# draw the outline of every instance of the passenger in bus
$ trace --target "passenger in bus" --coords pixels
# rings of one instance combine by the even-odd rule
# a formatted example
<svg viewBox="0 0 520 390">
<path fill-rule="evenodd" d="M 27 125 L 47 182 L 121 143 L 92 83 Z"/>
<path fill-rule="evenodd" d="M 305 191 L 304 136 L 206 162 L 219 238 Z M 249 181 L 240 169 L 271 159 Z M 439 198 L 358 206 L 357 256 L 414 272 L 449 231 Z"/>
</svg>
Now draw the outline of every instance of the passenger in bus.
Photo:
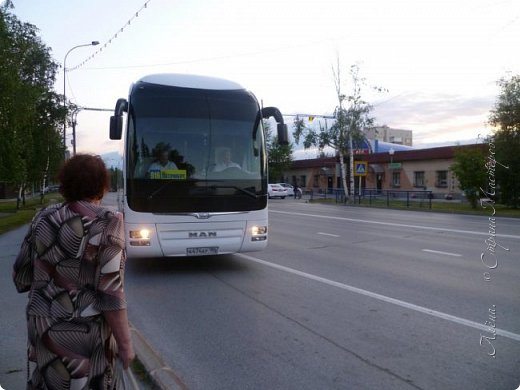
<svg viewBox="0 0 520 390">
<path fill-rule="evenodd" d="M 221 172 L 229 168 L 236 168 L 241 169 L 241 166 L 231 160 L 231 152 L 230 148 L 222 148 L 219 152 L 217 163 L 212 171 L 217 172 Z"/>
</svg>

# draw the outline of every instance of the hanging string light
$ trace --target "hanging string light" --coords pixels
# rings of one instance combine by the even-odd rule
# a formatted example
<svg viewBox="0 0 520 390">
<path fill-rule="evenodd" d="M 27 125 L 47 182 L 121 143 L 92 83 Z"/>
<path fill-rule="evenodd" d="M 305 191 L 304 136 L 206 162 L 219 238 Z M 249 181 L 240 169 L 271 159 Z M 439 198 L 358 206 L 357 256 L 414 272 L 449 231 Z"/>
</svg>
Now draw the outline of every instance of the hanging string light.
<svg viewBox="0 0 520 390">
<path fill-rule="evenodd" d="M 145 9 L 146 9 L 151 0 L 147 0 L 135 14 L 120 28 L 117 31 L 111 38 L 102 45 L 100 45 L 100 48 L 95 52 L 76 66 L 68 68 L 64 71 L 68 72 L 73 71 L 81 67 L 91 60 L 97 55 L 99 54 L 111 44 L 114 40 L 118 38 L 118 35 L 122 34 L 127 27 L 131 25 L 132 20 L 138 17 L 140 12 Z"/>
</svg>

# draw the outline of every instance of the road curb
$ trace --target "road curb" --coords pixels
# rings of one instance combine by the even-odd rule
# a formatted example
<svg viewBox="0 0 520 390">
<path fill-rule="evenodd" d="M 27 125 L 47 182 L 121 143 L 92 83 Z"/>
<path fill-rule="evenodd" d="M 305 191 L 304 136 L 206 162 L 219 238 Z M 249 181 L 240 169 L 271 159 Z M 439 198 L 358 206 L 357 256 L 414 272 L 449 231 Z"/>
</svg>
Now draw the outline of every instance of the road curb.
<svg viewBox="0 0 520 390">
<path fill-rule="evenodd" d="M 162 358 L 153 348 L 139 331 L 130 323 L 130 328 L 135 354 L 144 367 L 147 372 L 161 390 L 189 390 L 186 386 L 170 367 L 166 364 Z"/>
</svg>

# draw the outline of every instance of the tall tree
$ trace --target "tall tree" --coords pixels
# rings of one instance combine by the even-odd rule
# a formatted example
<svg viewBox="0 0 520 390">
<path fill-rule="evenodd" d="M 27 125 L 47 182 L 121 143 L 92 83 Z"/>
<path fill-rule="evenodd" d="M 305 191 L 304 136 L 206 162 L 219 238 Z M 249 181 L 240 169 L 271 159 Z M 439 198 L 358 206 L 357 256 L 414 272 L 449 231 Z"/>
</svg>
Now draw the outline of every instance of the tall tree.
<svg viewBox="0 0 520 390">
<path fill-rule="evenodd" d="M 344 95 L 342 85 L 343 81 L 340 72 L 340 63 L 338 58 L 336 67 L 332 69 L 338 104 L 334 111 L 334 123 L 329 127 L 326 121 L 324 125 L 320 124 L 319 129 L 307 127 L 302 119 L 296 118 L 294 124 L 294 137 L 298 144 L 302 138 L 305 149 L 314 146 L 322 150 L 327 146 L 333 148 L 339 158 L 341 170 L 341 179 L 347 200 L 354 194 L 353 145 L 361 143 L 364 138 L 363 129 L 371 127 L 375 119 L 369 115 L 373 107 L 362 98 L 362 89 L 366 84 L 365 79 L 360 77 L 358 65 L 350 66 L 351 95 Z M 347 186 L 347 178 L 345 160 L 349 156 L 348 172 L 349 182 Z M 375 90 L 382 91 L 379 87 Z"/>
<path fill-rule="evenodd" d="M 270 182 L 283 181 L 283 173 L 289 169 L 292 162 L 292 153 L 293 145 L 290 143 L 286 145 L 280 144 L 276 136 L 274 136 L 268 122 L 264 120 L 264 125 L 268 158 L 268 175 Z"/>
<path fill-rule="evenodd" d="M 490 160 L 496 179 L 499 188 L 500 202 L 516 208 L 520 206 L 520 94 L 520 75 L 516 75 L 508 78 L 503 78 L 497 83 L 501 88 L 501 92 L 496 101 L 495 107 L 491 112 L 489 120 L 490 124 L 497 128 L 490 141 Z"/>
<path fill-rule="evenodd" d="M 27 183 L 36 183 L 42 188 L 50 169 L 57 166 L 63 155 L 60 131 L 58 125 L 63 119 L 65 112 L 60 103 L 61 96 L 54 93 L 52 89 L 55 81 L 58 64 L 52 60 L 49 48 L 43 44 L 37 34 L 37 28 L 30 24 L 21 22 L 8 11 L 13 7 L 11 1 L 7 1 L 0 8 L 0 180 L 16 185 L 19 189 L 19 199 L 24 196 L 24 191 Z"/>
</svg>

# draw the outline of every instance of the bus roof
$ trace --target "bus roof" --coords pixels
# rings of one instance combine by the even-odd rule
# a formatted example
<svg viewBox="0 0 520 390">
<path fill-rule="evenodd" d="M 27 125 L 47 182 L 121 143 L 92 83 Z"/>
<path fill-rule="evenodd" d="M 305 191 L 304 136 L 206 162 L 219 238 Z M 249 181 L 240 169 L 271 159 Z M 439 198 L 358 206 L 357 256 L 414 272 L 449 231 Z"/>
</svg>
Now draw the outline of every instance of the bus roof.
<svg viewBox="0 0 520 390">
<path fill-rule="evenodd" d="M 229 80 L 206 76 L 183 74 L 163 73 L 165 74 L 153 74 L 145 76 L 138 80 L 138 82 L 144 82 L 154 84 L 187 88 L 218 90 L 242 90 L 246 88 L 237 83 Z"/>
</svg>

